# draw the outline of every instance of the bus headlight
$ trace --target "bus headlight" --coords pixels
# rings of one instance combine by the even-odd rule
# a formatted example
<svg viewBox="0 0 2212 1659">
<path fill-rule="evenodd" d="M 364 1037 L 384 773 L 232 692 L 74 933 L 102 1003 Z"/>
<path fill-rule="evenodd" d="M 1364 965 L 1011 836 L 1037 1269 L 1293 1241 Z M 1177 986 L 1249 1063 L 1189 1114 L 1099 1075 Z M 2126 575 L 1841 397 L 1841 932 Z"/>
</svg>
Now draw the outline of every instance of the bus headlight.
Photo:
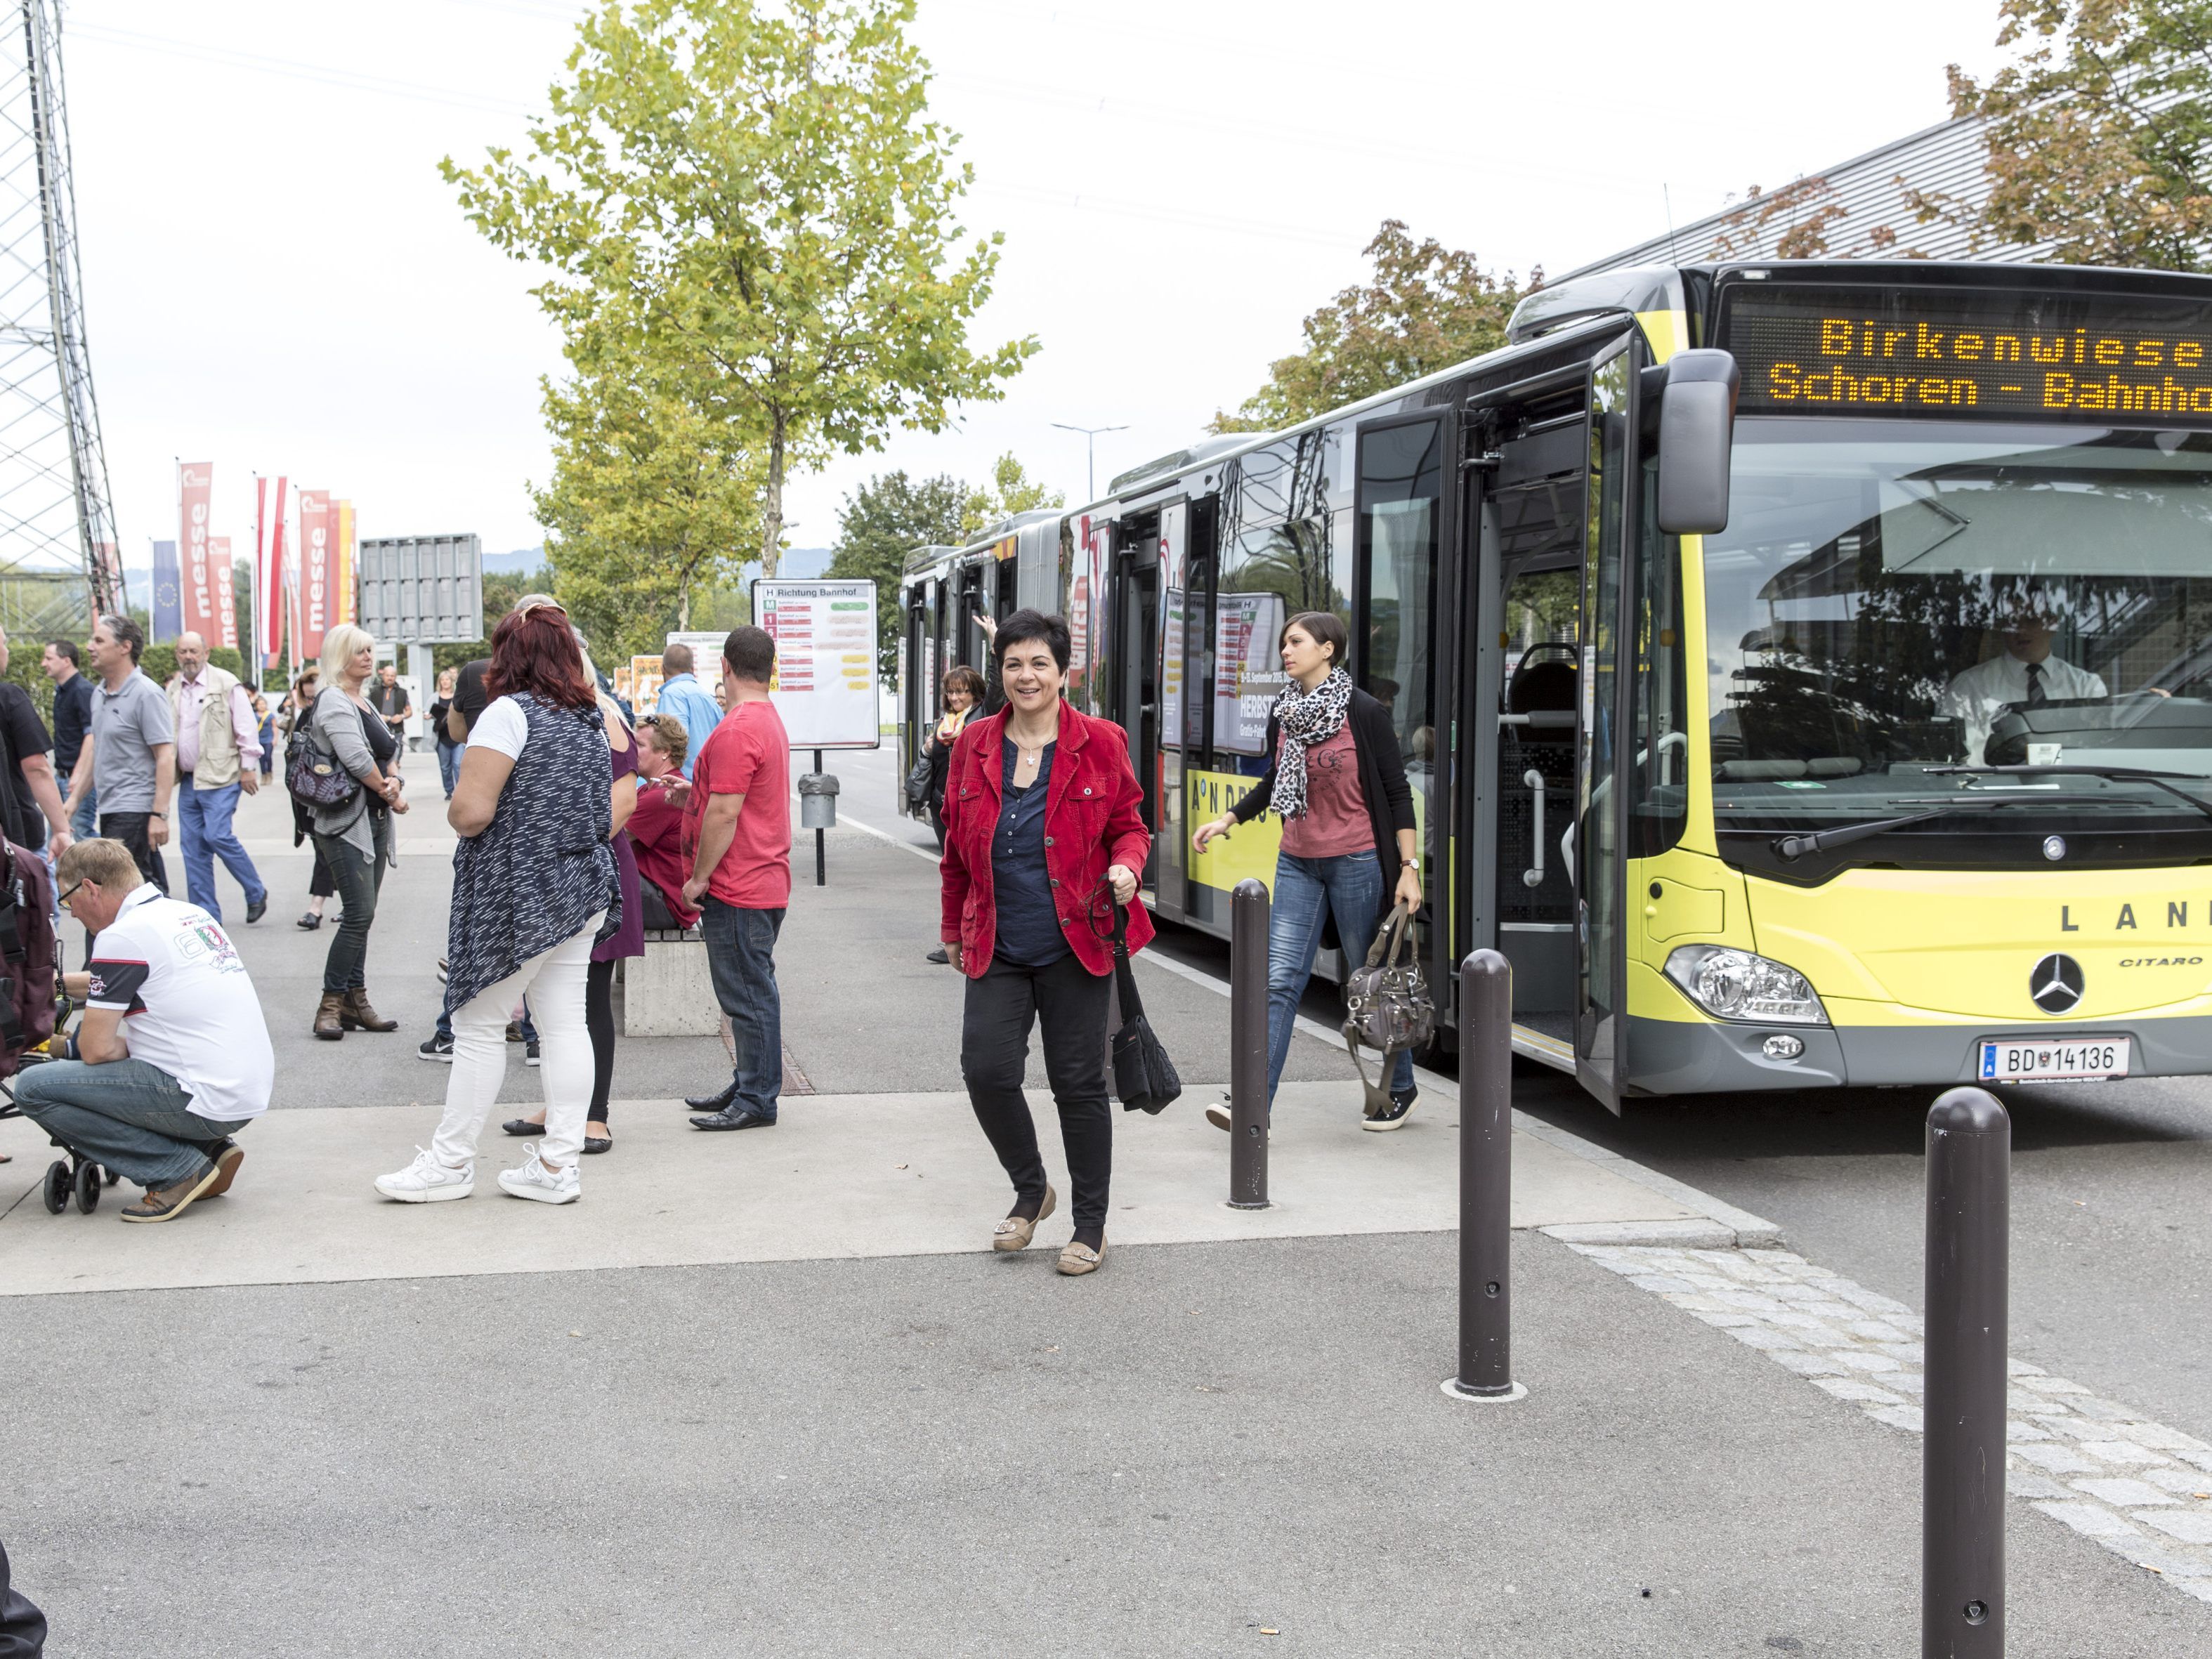
<svg viewBox="0 0 2212 1659">
<path fill-rule="evenodd" d="M 1668 958 L 1664 972 L 1701 1008 L 1720 1018 L 1753 1022 L 1808 1024 L 1828 1024 L 1824 1007 L 1808 980 L 1796 970 L 1764 957 L 1734 948 L 1695 944 L 1676 949 Z"/>
</svg>

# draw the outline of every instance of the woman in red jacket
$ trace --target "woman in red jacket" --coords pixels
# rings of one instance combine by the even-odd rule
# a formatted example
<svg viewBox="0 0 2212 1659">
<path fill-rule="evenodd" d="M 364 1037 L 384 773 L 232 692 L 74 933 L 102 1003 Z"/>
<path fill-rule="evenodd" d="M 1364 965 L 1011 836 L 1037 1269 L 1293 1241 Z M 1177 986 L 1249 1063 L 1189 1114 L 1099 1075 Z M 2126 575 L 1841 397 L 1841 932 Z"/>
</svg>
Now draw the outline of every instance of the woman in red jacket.
<svg viewBox="0 0 2212 1659">
<path fill-rule="evenodd" d="M 1071 1183 L 1075 1231 L 1056 1266 L 1066 1275 L 1092 1273 L 1102 1261 L 1111 1165 L 1112 1124 L 1103 1071 L 1114 904 L 1128 905 L 1127 939 L 1132 952 L 1152 937 L 1152 926 L 1135 892 L 1152 842 L 1140 815 L 1141 793 L 1121 728 L 1067 707 L 1060 697 L 1070 656 L 1070 634 L 1063 619 L 1023 609 L 1000 623 L 993 642 L 1006 706 L 988 719 L 969 721 L 953 747 L 945 794 L 941 934 L 951 964 L 967 975 L 961 1064 L 978 1120 L 1016 1188 L 1016 1204 L 994 1231 L 994 1249 L 1022 1250 L 1054 1207 L 1023 1083 L 1030 1026 L 1040 1024 L 1047 1073 L 1060 1117 Z"/>
</svg>

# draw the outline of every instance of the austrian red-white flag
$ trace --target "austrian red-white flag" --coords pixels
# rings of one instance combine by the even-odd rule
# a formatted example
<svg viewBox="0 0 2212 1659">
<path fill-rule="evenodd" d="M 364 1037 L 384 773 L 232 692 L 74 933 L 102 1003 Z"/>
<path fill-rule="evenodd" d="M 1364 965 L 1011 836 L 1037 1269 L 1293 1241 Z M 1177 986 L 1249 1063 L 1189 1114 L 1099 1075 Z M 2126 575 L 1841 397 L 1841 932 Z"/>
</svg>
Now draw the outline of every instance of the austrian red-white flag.
<svg viewBox="0 0 2212 1659">
<path fill-rule="evenodd" d="M 209 544 L 212 468 L 210 463 L 179 464 L 179 548 L 182 580 L 182 621 L 184 630 L 197 633 L 211 643 L 221 641 L 221 617 Z"/>
<path fill-rule="evenodd" d="M 256 478 L 257 546 L 256 557 L 256 645 L 265 664 L 277 650 L 282 633 L 284 601 L 285 520 L 288 479 L 282 475 L 273 480 L 263 477 Z"/>
<path fill-rule="evenodd" d="M 301 655 L 311 662 L 319 654 L 326 631 L 334 623 L 335 538 L 328 491 L 303 489 L 299 493 L 300 532 L 300 634 Z"/>
</svg>

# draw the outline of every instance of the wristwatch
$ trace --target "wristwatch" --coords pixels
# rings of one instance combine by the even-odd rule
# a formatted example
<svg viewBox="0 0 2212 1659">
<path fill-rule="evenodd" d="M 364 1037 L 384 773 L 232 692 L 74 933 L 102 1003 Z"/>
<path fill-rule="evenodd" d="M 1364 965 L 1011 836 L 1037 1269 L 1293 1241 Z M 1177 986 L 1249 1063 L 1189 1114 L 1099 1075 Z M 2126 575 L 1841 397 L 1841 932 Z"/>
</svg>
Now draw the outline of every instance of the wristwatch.
<svg viewBox="0 0 2212 1659">
<path fill-rule="evenodd" d="M 1407 859 L 1401 860 L 1401 867 L 1413 872 L 1418 874 L 1421 870 L 1422 866 L 1419 859 Z"/>
</svg>

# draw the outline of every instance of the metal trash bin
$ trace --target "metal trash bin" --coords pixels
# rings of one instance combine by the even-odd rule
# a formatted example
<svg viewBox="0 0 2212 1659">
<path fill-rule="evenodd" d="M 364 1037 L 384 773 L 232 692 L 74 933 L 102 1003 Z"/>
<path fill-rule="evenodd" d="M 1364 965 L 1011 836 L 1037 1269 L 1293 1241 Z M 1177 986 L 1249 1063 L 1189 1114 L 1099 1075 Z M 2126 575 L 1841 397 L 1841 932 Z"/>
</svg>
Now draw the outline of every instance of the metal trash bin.
<svg viewBox="0 0 2212 1659">
<path fill-rule="evenodd" d="M 840 792 L 840 781 L 833 775 L 817 772 L 802 775 L 797 781 L 797 791 L 800 798 L 801 813 L 800 824 L 803 829 L 824 830 L 836 826 L 836 798 Z"/>
</svg>

